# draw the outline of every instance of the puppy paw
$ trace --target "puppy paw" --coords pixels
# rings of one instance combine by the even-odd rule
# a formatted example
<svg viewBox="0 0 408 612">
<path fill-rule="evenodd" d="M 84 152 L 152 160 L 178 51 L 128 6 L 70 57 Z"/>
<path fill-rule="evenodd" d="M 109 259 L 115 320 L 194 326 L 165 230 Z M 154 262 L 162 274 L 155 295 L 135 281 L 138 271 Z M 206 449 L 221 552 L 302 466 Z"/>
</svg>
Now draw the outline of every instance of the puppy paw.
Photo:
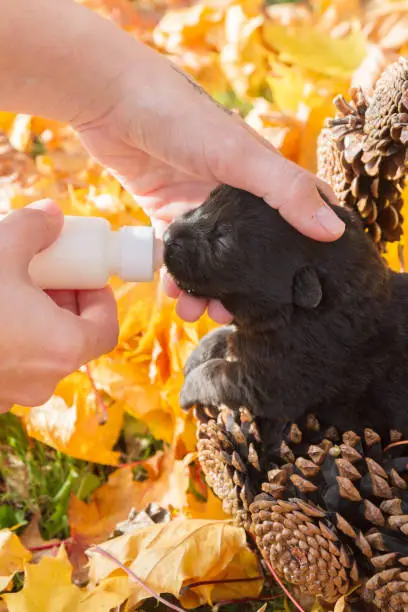
<svg viewBox="0 0 408 612">
<path fill-rule="evenodd" d="M 234 409 L 247 403 L 248 395 L 248 387 L 246 377 L 242 374 L 240 362 L 231 362 L 224 359 L 216 358 L 201 364 L 191 371 L 186 378 L 180 394 L 180 404 L 185 411 L 194 406 L 199 406 L 218 407 L 222 404 Z"/>
<path fill-rule="evenodd" d="M 214 359 L 225 359 L 228 351 L 228 339 L 235 331 L 235 327 L 231 325 L 229 326 L 225 326 L 211 331 L 203 337 L 187 359 L 184 368 L 184 375 L 185 377 L 189 376 L 192 371 L 204 363 Z"/>
<path fill-rule="evenodd" d="M 224 394 L 219 384 L 220 378 L 227 362 L 222 359 L 213 359 L 199 365 L 188 374 L 182 387 L 180 395 L 180 404 L 183 410 L 187 410 L 195 406 L 217 406 L 221 404 Z"/>
</svg>

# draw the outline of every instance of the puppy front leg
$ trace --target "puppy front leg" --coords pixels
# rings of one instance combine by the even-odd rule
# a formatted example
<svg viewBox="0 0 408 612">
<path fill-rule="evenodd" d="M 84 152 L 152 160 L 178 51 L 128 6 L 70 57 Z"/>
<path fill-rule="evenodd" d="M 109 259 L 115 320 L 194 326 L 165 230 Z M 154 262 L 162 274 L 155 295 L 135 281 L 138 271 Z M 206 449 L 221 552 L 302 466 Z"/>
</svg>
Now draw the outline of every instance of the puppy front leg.
<svg viewBox="0 0 408 612">
<path fill-rule="evenodd" d="M 199 342 L 186 361 L 184 368 L 184 376 L 187 377 L 195 369 L 202 364 L 212 359 L 220 358 L 221 359 L 225 359 L 228 351 L 228 339 L 235 331 L 235 326 L 229 325 L 211 331 L 204 336 Z"/>
<path fill-rule="evenodd" d="M 182 409 L 187 410 L 195 405 L 208 406 L 219 406 L 223 403 L 231 408 L 237 408 L 242 405 L 246 405 L 247 394 L 247 390 L 241 364 L 238 362 L 229 362 L 223 359 L 216 358 L 203 363 L 190 372 L 186 378 L 180 394 L 180 402 Z"/>
</svg>

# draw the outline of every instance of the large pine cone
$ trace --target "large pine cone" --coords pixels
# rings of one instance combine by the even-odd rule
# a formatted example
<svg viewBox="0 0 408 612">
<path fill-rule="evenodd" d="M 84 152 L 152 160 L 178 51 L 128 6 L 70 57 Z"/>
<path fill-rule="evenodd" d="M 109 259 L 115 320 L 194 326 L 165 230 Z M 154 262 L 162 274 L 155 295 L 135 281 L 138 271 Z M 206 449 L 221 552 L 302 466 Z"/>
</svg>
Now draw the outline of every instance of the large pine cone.
<svg viewBox="0 0 408 612">
<path fill-rule="evenodd" d="M 237 523 L 253 533 L 262 556 L 279 574 L 306 594 L 319 596 L 326 602 L 333 602 L 359 584 L 353 596 L 380 609 L 396 611 L 408 610 L 408 446 L 400 442 L 401 434 L 393 430 L 384 442 L 373 430 L 365 429 L 363 440 L 353 432 L 344 432 L 341 437 L 334 427 L 322 432 L 319 423 L 312 415 L 302 424 L 292 424 L 278 447 L 264 445 L 259 432 L 265 432 L 264 425 L 253 419 L 249 410 L 242 408 L 238 413 L 221 406 L 220 411 L 200 409 L 195 411 L 198 421 L 198 448 L 199 458 L 208 483 L 223 501 L 224 510 L 233 515 Z"/>
<path fill-rule="evenodd" d="M 356 210 L 361 216 L 366 228 L 382 253 L 386 249 L 386 243 L 401 240 L 403 219 L 401 212 L 403 201 L 401 194 L 404 187 L 407 162 L 408 124 L 408 59 L 401 58 L 386 69 L 376 84 L 372 98 L 368 100 L 360 89 L 353 88 L 350 92 L 351 99 L 348 103 L 341 95 L 333 101 L 338 111 L 335 118 L 326 120 L 325 126 L 319 135 L 317 157 L 319 176 L 331 185 L 342 205 Z"/>
</svg>

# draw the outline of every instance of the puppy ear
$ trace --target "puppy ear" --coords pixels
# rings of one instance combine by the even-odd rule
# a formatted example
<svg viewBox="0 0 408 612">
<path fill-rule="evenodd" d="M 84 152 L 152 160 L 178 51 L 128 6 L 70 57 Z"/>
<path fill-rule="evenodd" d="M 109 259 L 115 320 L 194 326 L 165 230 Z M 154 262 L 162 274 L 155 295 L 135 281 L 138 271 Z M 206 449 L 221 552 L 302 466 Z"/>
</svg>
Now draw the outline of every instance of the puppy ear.
<svg viewBox="0 0 408 612">
<path fill-rule="evenodd" d="M 322 299 L 323 295 L 322 287 L 319 279 L 317 273 L 314 268 L 305 267 L 296 272 L 293 281 L 292 291 L 293 303 L 297 306 L 308 309 L 314 309 L 319 305 Z"/>
</svg>

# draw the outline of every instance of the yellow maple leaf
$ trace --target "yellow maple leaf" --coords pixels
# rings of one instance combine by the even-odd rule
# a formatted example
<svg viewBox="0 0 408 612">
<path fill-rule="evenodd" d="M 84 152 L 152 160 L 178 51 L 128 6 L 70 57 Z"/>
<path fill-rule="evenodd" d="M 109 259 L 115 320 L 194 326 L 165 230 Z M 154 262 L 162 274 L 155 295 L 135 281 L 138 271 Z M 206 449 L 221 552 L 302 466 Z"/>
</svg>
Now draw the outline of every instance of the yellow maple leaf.
<svg viewBox="0 0 408 612">
<path fill-rule="evenodd" d="M 217 326 L 206 316 L 196 323 L 186 323 L 176 316 L 174 301 L 165 297 L 161 288 L 155 283 L 144 289 L 121 286 L 116 293 L 119 297 L 119 315 L 121 322 L 121 330 L 119 346 L 112 355 L 99 359 L 92 367 L 93 376 L 99 387 L 105 390 L 110 396 L 123 404 L 126 411 L 146 423 L 155 437 L 177 447 L 177 457 L 181 457 L 181 447 L 187 452 L 192 451 L 195 444 L 195 426 L 191 416 L 182 412 L 179 405 L 179 394 L 183 380 L 182 371 L 187 358 L 197 344 L 201 337 Z"/>
<path fill-rule="evenodd" d="M 86 545 L 98 543 L 107 538 L 118 522 L 125 520 L 133 507 L 137 512 L 145 509 L 149 503 L 154 502 L 164 507 L 192 517 L 226 519 L 227 515 L 223 512 L 221 503 L 206 486 L 203 495 L 206 499 L 201 501 L 190 491 L 191 477 L 189 466 L 195 455 L 187 455 L 182 459 L 176 459 L 174 451 L 170 450 L 166 453 L 158 453 L 153 457 L 141 463 L 147 472 L 148 478 L 141 482 L 133 480 L 132 465 L 120 468 L 110 475 L 106 483 L 94 491 L 88 503 L 79 500 L 75 495 L 71 496 L 68 513 L 71 532 Z"/>
<path fill-rule="evenodd" d="M 158 453 L 153 457 L 140 464 L 147 470 L 148 478 L 142 482 L 134 481 L 132 467 L 128 466 L 120 468 L 110 475 L 106 483 L 94 491 L 88 504 L 71 495 L 68 513 L 71 532 L 87 544 L 99 543 L 108 537 L 118 522 L 126 519 L 132 507 L 139 511 L 145 508 L 151 501 L 181 509 L 185 502 L 185 497 L 188 486 L 188 473 L 187 468 L 182 461 L 175 463 L 174 456 L 171 452 L 166 454 Z"/>
<path fill-rule="evenodd" d="M 339 39 L 332 38 L 329 33 L 301 25 L 286 26 L 266 21 L 263 25 L 263 38 L 266 45 L 272 50 L 278 53 L 280 61 L 298 66 L 331 77 L 349 79 L 366 54 L 366 42 L 361 30 L 354 24 L 349 34 Z"/>
<path fill-rule="evenodd" d="M 15 573 L 23 570 L 25 562 L 30 560 L 32 556 L 30 551 L 23 546 L 16 534 L 14 534 L 10 529 L 4 529 L 0 531 L 0 591 L 7 589 Z"/>
<path fill-rule="evenodd" d="M 247 548 L 245 531 L 225 521 L 175 519 L 168 524 L 150 525 L 106 542 L 101 546 L 145 582 L 157 594 L 170 593 L 179 598 L 182 605 L 189 609 L 207 603 L 212 604 L 216 599 L 232 593 L 230 585 L 203 585 L 188 589 L 188 585 L 200 581 L 216 581 L 231 578 L 244 580 L 233 588 L 236 597 L 259 595 L 263 585 L 263 579 L 245 582 L 246 578 L 254 578 L 260 575 L 258 564 L 255 554 Z M 96 552 L 91 552 L 90 575 L 90 585 L 97 585 L 111 575 L 120 576 L 123 572 L 116 564 Z M 133 580 L 130 584 L 131 594 L 129 600 L 129 606 L 135 605 L 149 597 L 149 593 Z"/>
<path fill-rule="evenodd" d="M 127 577 L 121 576 L 113 576 L 103 580 L 95 589 L 83 591 L 81 593 L 80 603 L 78 607 L 78 612 L 109 612 L 119 609 L 122 603 L 129 599 L 130 591 L 130 586 Z M 72 612 L 76 612 L 74 609 Z"/>
<path fill-rule="evenodd" d="M 117 579 L 100 587 L 94 591 L 91 596 L 86 592 L 72 584 L 72 567 L 68 559 L 64 546 L 61 546 L 56 557 L 43 557 L 38 564 L 26 564 L 24 569 L 25 573 L 25 579 L 23 589 L 16 593 L 2 595 L 7 605 L 9 612 L 63 612 L 110 612 L 113 607 L 121 605 L 128 597 L 128 589 L 126 583 Z"/>
<path fill-rule="evenodd" d="M 221 500 L 217 497 L 215 495 L 209 487 L 206 487 L 206 502 L 201 501 L 192 493 L 187 493 L 187 501 L 188 505 L 184 510 L 184 515 L 188 518 L 193 518 L 225 520 L 229 520 L 231 517 L 226 514 L 223 509 Z"/>
<path fill-rule="evenodd" d="M 254 13 L 253 7 L 239 2 L 231 5 L 225 13 L 225 41 L 220 56 L 221 65 L 234 90 L 240 97 L 259 95 L 264 85 L 267 71 L 267 58 L 268 52 L 262 41 L 261 34 L 264 17 L 260 9 Z"/>
<path fill-rule="evenodd" d="M 74 457 L 109 465 L 118 465 L 120 454 L 111 450 L 118 438 L 123 422 L 123 406 L 117 402 L 105 406 L 107 417 L 105 421 L 101 412 L 102 408 L 87 374 L 81 372 L 77 372 L 62 381 L 57 387 L 55 395 L 43 405 L 31 409 L 19 406 L 13 407 L 13 412 L 22 417 L 28 435 Z"/>
</svg>

